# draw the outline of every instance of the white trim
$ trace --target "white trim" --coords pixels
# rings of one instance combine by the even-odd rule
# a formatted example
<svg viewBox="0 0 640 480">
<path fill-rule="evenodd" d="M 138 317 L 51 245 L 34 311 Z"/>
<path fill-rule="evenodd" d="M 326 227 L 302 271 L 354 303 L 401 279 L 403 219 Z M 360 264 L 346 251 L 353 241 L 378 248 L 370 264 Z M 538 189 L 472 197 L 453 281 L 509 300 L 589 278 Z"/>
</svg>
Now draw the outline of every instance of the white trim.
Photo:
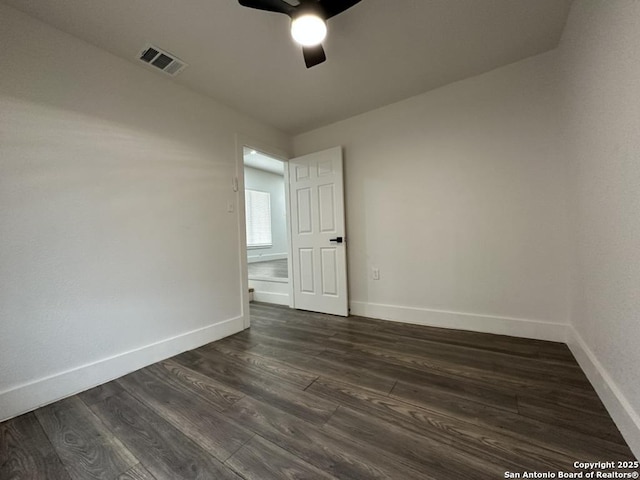
<svg viewBox="0 0 640 480">
<path fill-rule="evenodd" d="M 274 253 L 258 255 L 247 255 L 248 263 L 256 263 L 266 261 L 275 260 L 288 259 L 288 253 L 284 252 L 285 253 Z M 249 249 L 249 251 L 259 250 L 257 249 Z"/>
<path fill-rule="evenodd" d="M 294 282 L 292 261 L 293 257 L 292 234 L 291 209 L 290 186 L 290 179 L 289 164 L 287 160 L 284 170 L 285 201 L 286 211 L 287 244 L 288 249 L 287 253 L 288 263 L 289 292 L 288 305 L 290 308 L 294 308 Z"/>
<path fill-rule="evenodd" d="M 607 371 L 575 329 L 570 327 L 567 344 L 617 426 L 637 459 L 640 458 L 640 415 L 634 409 Z"/>
<path fill-rule="evenodd" d="M 285 151 L 268 144 L 239 133 L 236 136 L 236 160 L 235 183 L 236 189 L 238 232 L 240 245 L 239 256 L 241 299 L 241 310 L 245 329 L 250 327 L 250 323 L 248 271 L 245 204 L 244 193 L 245 188 L 244 175 L 244 147 L 259 151 L 284 162 L 288 162 L 288 156 Z M 287 177 L 285 173 L 285 195 L 287 191 Z M 289 223 L 289 213 L 287 210 L 287 226 Z M 288 195 L 286 201 L 288 209 Z M 289 168 L 285 168 L 286 173 Z"/>
<path fill-rule="evenodd" d="M 288 306 L 289 304 L 289 294 L 271 292 L 257 291 L 254 290 L 254 301 L 267 303 Z"/>
<path fill-rule="evenodd" d="M 289 291 L 288 279 L 277 279 L 278 280 L 285 280 L 283 281 L 272 281 L 277 280 L 272 278 L 264 280 L 260 279 L 254 279 L 253 277 L 249 279 L 249 286 L 254 288 L 254 301 L 269 303 L 288 306 L 290 297 L 288 293 Z"/>
<path fill-rule="evenodd" d="M 67 397 L 100 385 L 144 367 L 162 360 L 236 333 L 243 330 L 243 317 L 236 317 L 126 352 L 20 385 L 0 393 L 0 422 L 6 420 Z"/>
<path fill-rule="evenodd" d="M 544 321 L 466 313 L 430 309 L 352 301 L 350 304 L 351 314 L 366 317 L 420 325 L 472 331 L 560 342 L 565 342 L 569 325 Z"/>
</svg>

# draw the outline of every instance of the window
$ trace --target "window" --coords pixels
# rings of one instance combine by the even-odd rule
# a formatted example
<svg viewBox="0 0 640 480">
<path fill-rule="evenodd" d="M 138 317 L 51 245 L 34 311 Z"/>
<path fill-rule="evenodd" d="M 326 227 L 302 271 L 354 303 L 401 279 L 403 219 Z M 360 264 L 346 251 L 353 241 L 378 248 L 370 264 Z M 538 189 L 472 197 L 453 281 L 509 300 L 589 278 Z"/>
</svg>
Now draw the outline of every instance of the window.
<svg viewBox="0 0 640 480">
<path fill-rule="evenodd" d="M 245 194 L 246 224 L 247 234 L 247 244 L 248 248 L 264 248 L 272 246 L 271 214 L 270 201 L 270 193 L 246 189 Z"/>
</svg>

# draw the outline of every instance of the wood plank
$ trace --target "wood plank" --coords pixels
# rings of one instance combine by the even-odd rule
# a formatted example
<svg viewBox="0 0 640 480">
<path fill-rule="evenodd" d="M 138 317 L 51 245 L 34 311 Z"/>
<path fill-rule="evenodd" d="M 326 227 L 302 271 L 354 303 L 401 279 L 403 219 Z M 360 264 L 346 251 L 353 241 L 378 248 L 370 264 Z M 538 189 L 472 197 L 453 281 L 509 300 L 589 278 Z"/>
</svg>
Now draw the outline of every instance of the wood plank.
<svg viewBox="0 0 640 480">
<path fill-rule="evenodd" d="M 297 323 L 287 323 L 277 319 L 268 319 L 260 316 L 254 317 L 250 328 L 255 332 L 259 332 L 268 335 L 272 335 L 278 338 L 293 340 L 298 339 L 304 342 L 317 342 L 322 343 L 329 338 L 337 333 L 323 328 L 317 328 L 309 325 Z"/>
<path fill-rule="evenodd" d="M 326 376 L 341 381 L 347 382 L 363 388 L 386 394 L 391 390 L 396 380 L 392 378 L 382 377 L 360 369 L 350 367 L 341 362 L 326 358 L 304 355 L 284 349 L 267 346 L 259 345 L 256 347 L 252 348 L 251 352 L 267 358 L 276 359 L 283 362 L 288 362 L 295 366 L 313 374 Z"/>
<path fill-rule="evenodd" d="M 304 389 L 312 383 L 318 376 L 297 368 L 294 368 L 290 365 L 254 354 L 249 350 L 240 350 L 224 345 L 219 345 L 214 343 L 207 346 L 205 351 L 214 351 L 229 358 L 234 360 L 236 364 L 244 364 L 266 373 L 272 375 L 300 388 Z"/>
<path fill-rule="evenodd" d="M 337 407 L 337 404 L 315 397 L 288 383 L 278 378 L 247 366 L 238 367 L 233 362 L 221 355 L 213 355 L 210 351 L 202 355 L 192 352 L 192 356 L 180 356 L 180 360 L 186 366 L 234 388 L 254 398 L 304 419 L 309 422 L 323 425 Z"/>
<path fill-rule="evenodd" d="M 340 404 L 366 414 L 372 419 L 380 419 L 414 433 L 434 440 L 444 445 L 448 445 L 471 456 L 486 458 L 506 468 L 532 470 L 543 468 L 553 470 L 565 470 L 573 464 L 573 458 L 539 446 L 496 430 L 490 431 L 485 428 L 436 411 L 432 411 L 346 384 L 321 377 L 307 390 L 322 397 L 332 399 Z"/>
<path fill-rule="evenodd" d="M 302 334 L 324 338 L 337 334 L 338 330 L 322 327 L 318 327 L 298 322 L 293 322 L 287 321 L 286 317 L 279 317 L 267 315 L 252 315 L 251 320 L 251 328 L 255 332 L 260 332 L 262 331 L 279 333 L 278 330 L 285 333 Z"/>
<path fill-rule="evenodd" d="M 125 392 L 90 406 L 92 410 L 142 462 L 153 476 L 160 480 L 167 478 L 178 480 L 184 479 L 195 480 L 221 479 L 240 480 L 238 476 L 153 411 Z"/>
<path fill-rule="evenodd" d="M 518 396 L 518 406 L 520 415 L 534 419 L 543 422 L 562 427 L 566 429 L 591 435 L 622 445 L 627 445 L 614 422 L 608 417 L 596 415 L 590 415 L 586 422 L 584 411 L 548 402 L 532 396 Z"/>
<path fill-rule="evenodd" d="M 33 413 L 28 413 L 0 424 L 0 478 L 10 480 L 71 480 L 69 475 Z"/>
<path fill-rule="evenodd" d="M 329 336 L 310 335 L 304 332 L 293 332 L 282 329 L 268 328 L 250 328 L 252 339 L 256 339 L 259 344 L 274 345 L 272 346 L 284 347 L 307 354 L 324 350 L 329 345 L 328 340 Z"/>
<path fill-rule="evenodd" d="M 517 394 L 528 397 L 544 399 L 561 407 L 568 407 L 582 412 L 583 414 L 601 416 L 606 418 L 610 418 L 605 406 L 597 395 L 596 390 L 584 391 L 579 393 L 567 388 L 564 392 L 559 384 L 552 387 L 542 386 L 535 384 L 529 384 L 519 389 Z"/>
<path fill-rule="evenodd" d="M 158 480 L 153 476 L 140 464 L 136 465 L 136 466 L 119 476 L 118 476 L 116 480 Z"/>
<path fill-rule="evenodd" d="M 340 354 L 360 355 L 364 358 L 372 358 L 396 365 L 433 373 L 454 378 L 461 377 L 467 381 L 480 385 L 489 387 L 495 391 L 510 395 L 525 391 L 527 395 L 558 399 L 556 401 L 580 405 L 583 411 L 608 417 L 608 413 L 590 385 L 580 382 L 580 387 L 567 385 L 564 375 L 560 378 L 549 375 L 538 374 L 532 375 L 520 373 L 504 373 L 492 368 L 479 368 L 472 358 L 467 359 L 467 363 L 459 362 L 451 362 L 442 359 L 436 355 L 419 355 L 402 351 L 402 345 L 391 349 L 359 343 L 345 343 L 340 350 L 333 348 L 328 349 L 324 352 L 336 351 Z M 585 377 L 581 371 L 580 375 Z"/>
<path fill-rule="evenodd" d="M 294 326 L 300 328 L 310 328 L 328 332 L 356 333 L 357 332 L 370 333 L 376 330 L 377 326 L 366 321 L 359 321 L 354 317 L 345 318 L 307 312 L 302 317 L 296 310 L 292 313 L 279 311 L 261 311 L 257 312 L 252 307 L 251 321 L 257 320 L 265 320 L 278 321 L 287 326 Z"/>
<path fill-rule="evenodd" d="M 91 405 L 98 402 L 102 401 L 111 396 L 116 395 L 122 392 L 122 388 L 114 381 L 109 382 L 78 394 L 78 397 L 87 405 Z"/>
<path fill-rule="evenodd" d="M 428 480 L 436 480 L 426 472 L 421 473 L 404 465 L 391 455 L 387 455 L 374 447 L 362 445 L 342 435 L 326 432 L 293 416 L 251 398 L 247 397 L 237 403 L 226 412 L 235 420 L 244 424 L 262 437 L 295 455 L 307 462 L 337 478 L 344 479 L 387 479 L 394 478 Z"/>
<path fill-rule="evenodd" d="M 355 355 L 339 353 L 332 350 L 319 354 L 317 358 L 330 358 L 341 362 L 346 365 L 362 370 L 376 372 L 376 375 L 417 385 L 428 385 L 433 389 L 439 389 L 444 393 L 452 396 L 474 401 L 517 413 L 517 404 L 515 394 L 508 394 L 496 391 L 496 390 L 462 378 L 454 378 L 430 372 L 422 371 L 412 368 L 399 366 L 376 359 Z"/>
<path fill-rule="evenodd" d="M 152 409 L 165 420 L 216 458 L 223 462 L 252 437 L 253 433 L 248 431 L 231 421 L 199 396 L 193 395 L 192 390 L 181 385 L 167 381 L 170 377 L 165 369 L 155 365 L 132 373 L 118 380 L 121 386 L 130 394 Z"/>
<path fill-rule="evenodd" d="M 345 343 L 339 346 L 328 348 L 326 352 L 336 351 L 340 353 L 359 355 L 376 358 L 392 364 L 408 367 L 449 376 L 461 377 L 484 384 L 491 383 L 493 388 L 499 387 L 515 388 L 519 390 L 523 388 L 534 390 L 543 390 L 552 391 L 558 384 L 558 378 L 539 374 L 530 375 L 519 372 L 502 372 L 497 369 L 482 366 L 471 362 L 471 357 L 465 362 L 452 362 L 437 355 L 410 353 L 410 349 L 402 345 L 393 345 L 375 346 L 368 343 Z M 579 387 L 570 387 L 564 384 L 563 393 L 569 392 L 586 398 L 593 396 L 591 386 L 581 381 Z"/>
<path fill-rule="evenodd" d="M 217 343 L 228 345 L 237 348 L 248 349 L 258 344 L 257 339 L 251 338 L 248 335 L 249 330 L 246 330 L 231 336 L 222 339 L 217 341 Z"/>
<path fill-rule="evenodd" d="M 566 345 L 562 343 L 537 340 L 476 332 L 409 324 L 384 320 L 372 319 L 353 315 L 347 318 L 321 314 L 312 312 L 296 311 L 283 306 L 259 303 L 253 303 L 252 308 L 252 315 L 262 316 L 267 315 L 284 319 L 288 322 L 302 323 L 315 326 L 322 325 L 329 327 L 336 325 L 342 325 L 369 334 L 375 333 L 383 336 L 384 338 L 402 342 L 408 339 L 422 339 L 447 344 L 465 346 L 488 351 L 500 352 L 551 361 L 565 362 L 575 365 L 575 359 Z"/>
<path fill-rule="evenodd" d="M 176 362 L 171 360 L 167 360 L 158 363 L 149 368 L 153 371 L 155 375 L 163 379 L 163 381 L 177 389 L 185 389 L 189 391 L 191 395 L 195 395 L 207 402 L 210 406 L 219 411 L 223 411 L 245 396 L 245 394 L 235 389 L 216 381 L 209 377 L 183 366 Z"/>
<path fill-rule="evenodd" d="M 370 335 L 355 335 L 337 334 L 327 341 L 347 348 L 362 347 L 371 347 L 381 353 L 389 355 L 395 354 L 410 355 L 428 360 L 435 360 L 463 367 L 473 366 L 478 369 L 514 376 L 526 379 L 549 382 L 556 381 L 562 381 L 564 385 L 571 385 L 579 387 L 591 386 L 583 372 L 575 365 L 551 362 L 535 361 L 517 356 L 454 345 L 440 344 L 435 342 L 418 339 L 405 339 L 401 342 L 395 342 L 391 340 L 382 340 L 378 338 L 370 339 Z"/>
<path fill-rule="evenodd" d="M 516 344 L 516 348 L 509 349 L 506 343 L 503 348 L 497 350 L 493 348 L 493 344 L 453 342 L 449 342 L 422 336 L 405 336 L 374 330 L 375 331 L 349 334 L 345 333 L 338 333 L 334 336 L 334 340 L 342 339 L 348 341 L 354 341 L 365 344 L 369 343 L 376 345 L 385 344 L 391 346 L 396 345 L 406 345 L 417 351 L 418 354 L 422 352 L 438 351 L 444 354 L 451 353 L 473 354 L 484 358 L 497 360 L 509 358 L 518 364 L 528 367 L 535 367 L 539 365 L 549 365 L 553 368 L 557 368 L 561 370 L 580 370 L 575 361 L 567 362 L 541 356 L 537 347 L 528 346 L 526 355 L 520 351 L 525 345 L 520 346 Z M 495 342 L 500 345 L 500 339 Z"/>
<path fill-rule="evenodd" d="M 256 435 L 225 463 L 247 480 L 278 480 L 287 479 L 294 480 L 306 478 L 310 479 L 327 480 L 336 478 L 304 461 L 280 447 Z"/>
<path fill-rule="evenodd" d="M 389 322 L 379 329 L 379 333 L 408 338 L 419 338 L 454 345 L 464 345 L 489 351 L 497 351 L 512 354 L 522 354 L 538 358 L 562 360 L 575 363 L 575 359 L 566 345 L 561 343 L 476 332 L 408 324 L 393 322 Z"/>
<path fill-rule="evenodd" d="M 326 431 L 337 430 L 361 441 L 398 457 L 402 463 L 419 471 L 427 471 L 437 478 L 462 478 L 491 479 L 500 478 L 505 473 L 505 462 L 501 465 L 466 454 L 449 445 L 443 444 L 425 436 L 417 435 L 390 422 L 372 418 L 368 415 L 360 413 L 350 408 L 341 406 L 322 429 Z"/>
<path fill-rule="evenodd" d="M 485 428 L 519 438 L 545 448 L 558 451 L 568 456 L 593 461 L 606 457 L 615 460 L 624 460 L 630 458 L 630 451 L 628 447 L 604 440 L 593 436 L 571 431 L 510 412 L 474 402 L 457 400 L 445 403 L 439 398 L 432 400 L 433 391 L 429 388 L 398 382 L 389 396 L 428 410 L 433 410 Z"/>
<path fill-rule="evenodd" d="M 260 277 L 288 279 L 288 259 L 276 259 L 278 260 L 273 260 L 254 262 L 248 263 L 248 271 L 249 279 L 256 276 Z"/>
<path fill-rule="evenodd" d="M 290 351 L 304 354 L 313 355 L 317 354 L 324 350 L 325 347 L 316 343 L 308 342 L 301 342 L 295 339 L 286 339 L 271 335 L 266 335 L 264 331 L 249 329 L 251 337 L 252 347 L 249 349 L 253 350 L 257 346 L 270 346 L 278 348 L 282 348 Z"/>
<path fill-rule="evenodd" d="M 46 434 L 72 478 L 77 480 L 96 479 L 104 480 L 111 479 L 126 471 L 138 463 L 133 454 L 124 447 L 78 397 L 74 396 L 39 409 L 35 413 Z"/>
<path fill-rule="evenodd" d="M 284 306 L 257 302 L 253 302 L 251 309 L 251 315 L 263 315 L 266 311 L 295 322 L 313 325 L 319 325 L 325 322 L 335 323 L 347 325 L 355 324 L 362 325 L 368 325 L 370 330 L 385 326 L 387 326 L 393 322 L 356 316 L 343 317 L 308 311 L 291 309 L 291 308 Z"/>
</svg>

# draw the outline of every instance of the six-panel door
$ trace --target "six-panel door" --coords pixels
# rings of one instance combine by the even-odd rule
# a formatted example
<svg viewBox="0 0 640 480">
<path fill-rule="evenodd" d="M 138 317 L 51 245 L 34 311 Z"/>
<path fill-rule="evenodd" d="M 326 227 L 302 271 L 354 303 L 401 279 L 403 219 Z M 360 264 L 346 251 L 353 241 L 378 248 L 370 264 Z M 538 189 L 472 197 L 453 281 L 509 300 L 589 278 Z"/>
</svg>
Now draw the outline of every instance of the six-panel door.
<svg viewBox="0 0 640 480">
<path fill-rule="evenodd" d="M 345 232 L 342 151 L 339 146 L 328 150 L 289 160 L 289 170 L 292 240 L 292 266 L 294 278 L 294 308 L 345 316 L 348 315 Z"/>
</svg>

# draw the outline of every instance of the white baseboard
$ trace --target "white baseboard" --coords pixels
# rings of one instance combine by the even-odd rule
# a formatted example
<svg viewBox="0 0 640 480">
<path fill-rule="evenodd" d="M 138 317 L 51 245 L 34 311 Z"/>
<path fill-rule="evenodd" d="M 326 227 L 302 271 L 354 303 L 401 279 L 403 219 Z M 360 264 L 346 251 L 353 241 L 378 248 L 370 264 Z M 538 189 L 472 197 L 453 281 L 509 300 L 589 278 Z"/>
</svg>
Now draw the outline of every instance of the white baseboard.
<svg viewBox="0 0 640 480">
<path fill-rule="evenodd" d="M 288 253 L 271 253 L 273 254 L 250 255 L 247 258 L 248 263 L 254 263 L 273 260 L 288 259 Z"/>
<path fill-rule="evenodd" d="M 577 361 L 591 383 L 637 459 L 640 458 L 640 415 L 634 409 L 598 359 L 574 328 L 570 327 L 567 343 Z"/>
<path fill-rule="evenodd" d="M 159 361 L 236 333 L 244 329 L 244 317 L 236 317 L 123 353 L 18 386 L 0 393 L 0 422 L 28 412 L 45 405 L 92 388 Z"/>
<path fill-rule="evenodd" d="M 270 292 L 258 291 L 254 291 L 254 301 L 275 304 L 289 306 L 289 295 L 287 294 Z"/>
<path fill-rule="evenodd" d="M 491 316 L 456 312 L 392 305 L 353 301 L 349 304 L 351 308 L 350 314 L 354 315 L 413 324 L 497 334 L 558 342 L 566 342 L 568 324 L 564 324 L 516 318 Z"/>
<path fill-rule="evenodd" d="M 262 280 L 251 277 L 249 280 L 249 287 L 254 287 L 254 301 L 290 306 L 289 290 L 290 286 L 287 278 L 285 282 L 276 281 L 275 283 L 272 279 Z"/>
</svg>

